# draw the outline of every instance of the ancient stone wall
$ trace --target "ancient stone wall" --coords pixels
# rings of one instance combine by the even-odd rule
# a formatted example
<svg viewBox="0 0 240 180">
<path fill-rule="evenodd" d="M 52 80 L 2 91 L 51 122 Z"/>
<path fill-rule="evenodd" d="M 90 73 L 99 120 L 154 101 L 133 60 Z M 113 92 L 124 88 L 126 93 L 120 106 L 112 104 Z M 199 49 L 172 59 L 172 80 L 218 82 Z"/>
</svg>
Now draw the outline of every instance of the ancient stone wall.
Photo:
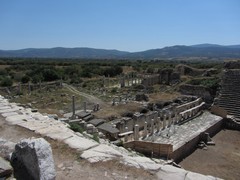
<svg viewBox="0 0 240 180">
<path fill-rule="evenodd" d="M 182 94 L 187 95 L 192 95 L 200 97 L 202 97 L 205 102 L 208 103 L 212 103 L 213 99 L 213 98 L 210 93 L 210 90 L 207 88 L 203 86 L 197 85 L 192 85 L 184 84 L 186 85 L 181 85 L 179 88 L 179 90 Z"/>
<path fill-rule="evenodd" d="M 173 146 L 170 144 L 162 144 L 150 142 L 140 141 L 133 141 L 125 143 L 122 145 L 126 148 L 130 148 L 145 155 L 152 157 L 161 157 L 166 158 L 168 159 L 173 151 Z"/>
<path fill-rule="evenodd" d="M 24 84 L 18 83 L 20 84 L 16 85 L 9 87 L 0 87 L 0 90 L 1 94 L 7 94 L 11 95 L 20 94 L 24 92 L 27 93 L 31 93 L 31 91 L 36 90 L 45 90 L 49 88 L 57 88 L 61 86 L 61 82 L 50 82 L 46 83 L 33 84 L 29 83 Z"/>
<path fill-rule="evenodd" d="M 160 71 L 159 74 L 150 75 L 146 76 L 145 77 L 142 81 L 142 84 L 145 86 L 152 86 L 156 84 L 164 84 L 168 85 L 173 84 L 180 82 L 180 73 L 178 72 L 174 72 L 173 69 L 164 69 Z"/>
</svg>

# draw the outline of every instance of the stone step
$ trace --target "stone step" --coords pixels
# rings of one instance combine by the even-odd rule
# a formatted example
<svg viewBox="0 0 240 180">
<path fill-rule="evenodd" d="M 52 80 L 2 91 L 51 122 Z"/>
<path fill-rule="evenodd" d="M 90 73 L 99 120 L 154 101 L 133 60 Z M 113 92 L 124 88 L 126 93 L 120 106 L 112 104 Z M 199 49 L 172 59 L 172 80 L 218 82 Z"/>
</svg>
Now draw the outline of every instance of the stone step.
<svg viewBox="0 0 240 180">
<path fill-rule="evenodd" d="M 234 83 L 237 82 L 235 83 L 240 82 L 239 79 L 235 79 L 231 78 L 233 79 L 230 78 L 228 79 L 224 79 L 223 78 L 222 83 Z"/>
<path fill-rule="evenodd" d="M 240 96 L 234 95 L 236 96 L 225 95 L 221 95 L 219 98 L 219 99 L 224 100 L 240 100 Z"/>
<path fill-rule="evenodd" d="M 230 88 L 225 88 L 221 89 L 220 93 L 221 92 L 231 92 L 229 93 L 233 92 L 235 93 L 238 92 L 239 93 L 240 88 L 236 87 L 230 87 L 232 88 L 228 87 Z"/>
<path fill-rule="evenodd" d="M 227 90 L 231 91 L 238 90 L 240 89 L 239 85 L 234 85 L 236 84 L 232 85 L 227 85 L 229 86 L 223 85 L 221 86 L 221 90 Z"/>
<path fill-rule="evenodd" d="M 217 103 L 220 105 L 226 107 L 230 107 L 238 109 L 240 107 L 240 103 L 237 103 L 225 101 L 226 102 L 221 101 Z"/>
<path fill-rule="evenodd" d="M 219 102 L 221 104 L 229 104 L 236 105 L 240 105 L 240 103 L 238 99 L 234 100 L 235 99 L 219 99 L 218 103 Z"/>
<path fill-rule="evenodd" d="M 234 114 L 234 115 L 237 115 L 240 116 L 240 113 L 239 110 L 236 110 L 231 108 L 227 108 L 227 107 L 222 107 L 223 108 L 228 112 L 228 114 Z M 221 107 L 221 106 L 220 106 Z"/>
<path fill-rule="evenodd" d="M 217 103 L 221 106 L 232 108 L 239 109 L 240 108 L 240 104 L 234 103 L 222 102 Z"/>
<path fill-rule="evenodd" d="M 240 114 L 233 112 L 227 111 L 228 115 L 234 115 L 235 117 L 240 118 Z"/>
<path fill-rule="evenodd" d="M 240 88 L 234 87 L 230 87 L 232 88 L 225 88 L 221 89 L 220 93 L 221 92 L 235 92 L 233 93 L 239 92 Z M 234 89 L 233 90 L 233 88 L 234 88 Z"/>
<path fill-rule="evenodd" d="M 236 84 L 236 86 L 238 82 L 239 84 L 240 81 L 239 80 L 235 80 L 229 79 L 230 80 L 225 80 L 220 83 L 225 84 Z"/>
<path fill-rule="evenodd" d="M 230 94 L 229 93 L 227 94 L 223 93 L 225 94 L 219 94 L 221 95 L 218 97 L 222 98 L 220 97 L 227 98 L 240 98 L 240 95 L 236 93 L 235 95 L 234 93 Z"/>
<path fill-rule="evenodd" d="M 218 101 L 219 103 L 225 105 L 223 104 L 230 105 L 236 105 L 236 106 L 240 105 L 240 102 L 238 101 L 236 101 L 232 100 L 234 101 L 228 100 L 220 100 Z"/>
</svg>

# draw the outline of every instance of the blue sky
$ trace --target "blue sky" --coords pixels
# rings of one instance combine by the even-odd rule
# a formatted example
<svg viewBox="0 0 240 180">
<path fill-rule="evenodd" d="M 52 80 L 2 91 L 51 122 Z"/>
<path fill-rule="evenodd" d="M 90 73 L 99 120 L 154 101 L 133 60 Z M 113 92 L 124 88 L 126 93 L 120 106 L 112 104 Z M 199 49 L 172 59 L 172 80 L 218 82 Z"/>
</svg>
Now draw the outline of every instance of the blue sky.
<svg viewBox="0 0 240 180">
<path fill-rule="evenodd" d="M 127 51 L 140 51 L 149 49 L 175 45 L 189 45 L 205 43 L 210 43 L 226 45 L 240 44 L 240 0 L 0 0 L 0 49 L 8 50 L 12 49 L 33 48 L 68 47 L 87 47 L 107 49 L 115 49 Z"/>
</svg>

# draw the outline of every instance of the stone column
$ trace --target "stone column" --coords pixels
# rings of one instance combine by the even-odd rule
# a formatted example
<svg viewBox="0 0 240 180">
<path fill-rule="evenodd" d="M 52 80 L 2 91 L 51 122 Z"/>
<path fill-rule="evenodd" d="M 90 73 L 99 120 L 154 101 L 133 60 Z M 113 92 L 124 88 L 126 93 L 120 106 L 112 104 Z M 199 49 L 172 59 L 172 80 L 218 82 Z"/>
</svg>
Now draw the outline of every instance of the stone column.
<svg viewBox="0 0 240 180">
<path fill-rule="evenodd" d="M 144 135 L 142 136 L 146 137 L 148 132 L 147 127 L 147 122 L 145 120 L 144 125 Z"/>
<path fill-rule="evenodd" d="M 113 98 L 112 105 L 113 107 L 115 104 L 115 98 Z"/>
<path fill-rule="evenodd" d="M 163 118 L 163 129 L 165 129 L 166 125 L 166 115 L 164 115 Z"/>
<path fill-rule="evenodd" d="M 134 138 L 135 142 L 137 140 L 139 140 L 139 125 L 137 123 L 134 128 Z"/>
<path fill-rule="evenodd" d="M 72 119 L 76 118 L 75 117 L 75 96 L 73 94 L 72 99 L 72 110 L 73 114 L 72 115 Z"/>
<path fill-rule="evenodd" d="M 128 140 L 128 135 L 125 135 L 124 137 L 124 141 L 127 142 Z M 128 132 L 128 127 L 126 125 L 125 130 L 125 132 Z"/>
<path fill-rule="evenodd" d="M 108 87 L 110 87 L 110 76 L 108 74 Z"/>
<path fill-rule="evenodd" d="M 151 119 L 151 135 L 153 135 L 154 131 L 154 119 Z"/>
<path fill-rule="evenodd" d="M 119 129 L 120 133 L 123 133 L 124 132 L 124 128 L 125 124 L 123 120 L 122 122 L 121 120 Z"/>
<path fill-rule="evenodd" d="M 160 128 L 161 125 L 161 120 L 159 116 L 157 119 L 157 132 L 161 132 L 160 131 L 161 126 Z"/>
<path fill-rule="evenodd" d="M 170 127 L 172 123 L 172 117 L 170 116 L 172 116 L 170 112 L 169 114 L 168 125 Z"/>
<path fill-rule="evenodd" d="M 121 84 L 120 85 L 121 88 L 125 87 L 125 77 L 123 76 L 120 80 Z"/>
<path fill-rule="evenodd" d="M 178 118 L 177 123 L 181 122 L 182 118 L 182 115 L 180 114 L 178 114 Z"/>
<path fill-rule="evenodd" d="M 132 80 L 132 87 L 134 83 L 133 72 L 132 74 L 132 78 L 131 76 Z"/>
<path fill-rule="evenodd" d="M 175 125 L 176 118 L 176 114 L 172 119 L 172 124 Z"/>
<path fill-rule="evenodd" d="M 103 89 L 105 86 L 105 75 L 103 78 Z"/>
<path fill-rule="evenodd" d="M 86 104 L 86 102 L 84 100 L 83 105 L 84 112 L 85 112 L 87 111 L 86 107 L 87 109 Z"/>
</svg>

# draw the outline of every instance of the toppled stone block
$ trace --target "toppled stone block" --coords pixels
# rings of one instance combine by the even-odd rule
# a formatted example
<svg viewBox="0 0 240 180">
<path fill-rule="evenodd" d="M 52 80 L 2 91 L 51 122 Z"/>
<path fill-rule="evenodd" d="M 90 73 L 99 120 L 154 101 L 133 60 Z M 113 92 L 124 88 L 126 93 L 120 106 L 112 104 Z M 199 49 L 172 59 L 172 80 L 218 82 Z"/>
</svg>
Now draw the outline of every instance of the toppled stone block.
<svg viewBox="0 0 240 180">
<path fill-rule="evenodd" d="M 14 169 L 14 176 L 18 179 L 26 179 L 47 180 L 51 180 L 55 179 L 56 175 L 53 158 L 52 156 L 52 152 L 50 144 L 48 142 L 42 138 L 37 138 L 39 139 L 25 139 L 16 144 L 15 149 L 15 150 L 12 155 L 11 162 L 12 165 Z"/>
<path fill-rule="evenodd" d="M 9 162 L 0 157 L 0 179 L 4 178 L 3 179 L 7 177 L 11 176 L 11 175 L 13 171 L 13 170 Z"/>
<path fill-rule="evenodd" d="M 14 151 L 15 143 L 14 143 L 10 141 L 8 141 L 4 139 L 0 138 L 0 156 L 8 160 L 10 160 L 10 157 L 13 151 Z"/>
</svg>

